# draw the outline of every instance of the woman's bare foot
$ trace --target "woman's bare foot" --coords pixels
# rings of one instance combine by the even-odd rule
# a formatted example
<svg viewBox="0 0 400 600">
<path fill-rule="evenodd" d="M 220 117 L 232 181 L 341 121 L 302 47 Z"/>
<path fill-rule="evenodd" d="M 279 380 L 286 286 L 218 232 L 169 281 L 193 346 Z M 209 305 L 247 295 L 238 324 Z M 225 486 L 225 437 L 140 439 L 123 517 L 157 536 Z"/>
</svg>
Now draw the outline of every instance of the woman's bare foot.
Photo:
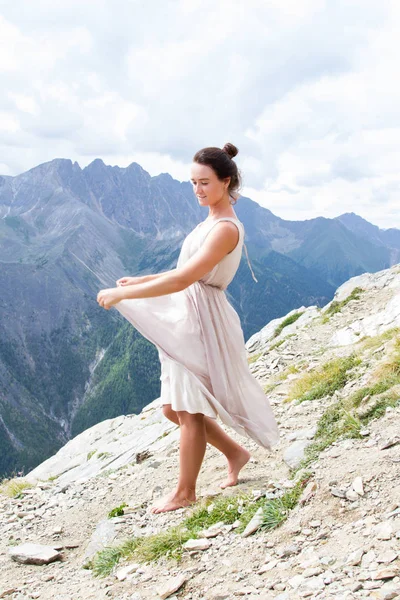
<svg viewBox="0 0 400 600">
<path fill-rule="evenodd" d="M 193 493 L 187 494 L 181 494 L 177 492 L 173 492 L 162 499 L 154 506 L 150 510 L 151 513 L 156 514 L 172 511 L 187 507 L 195 503 L 197 499 Z"/>
<path fill-rule="evenodd" d="M 226 480 L 219 485 L 222 489 L 233 486 L 237 485 L 238 481 L 238 477 L 241 470 L 247 463 L 251 456 L 249 452 L 245 449 L 241 447 L 241 451 L 233 458 L 228 460 L 228 476 Z"/>
</svg>

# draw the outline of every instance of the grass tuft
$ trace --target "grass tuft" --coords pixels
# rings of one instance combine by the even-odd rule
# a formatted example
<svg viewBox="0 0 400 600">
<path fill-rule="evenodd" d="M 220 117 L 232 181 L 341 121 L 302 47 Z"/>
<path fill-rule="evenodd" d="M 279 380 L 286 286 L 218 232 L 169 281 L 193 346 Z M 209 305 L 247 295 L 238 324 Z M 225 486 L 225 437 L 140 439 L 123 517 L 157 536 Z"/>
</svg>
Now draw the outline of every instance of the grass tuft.
<svg viewBox="0 0 400 600">
<path fill-rule="evenodd" d="M 323 320 L 324 324 L 329 318 L 331 316 L 341 311 L 342 308 L 347 305 L 350 301 L 355 300 L 359 300 L 361 294 L 365 291 L 361 288 L 357 287 L 352 291 L 347 298 L 339 302 L 334 300 L 331 303 L 328 309 L 325 311 Z"/>
<path fill-rule="evenodd" d="M 261 354 L 262 353 L 257 353 L 248 357 L 248 364 L 251 364 L 255 362 L 260 358 Z"/>
<path fill-rule="evenodd" d="M 273 334 L 272 339 L 278 337 L 284 328 L 292 324 L 298 320 L 304 313 L 304 311 L 302 312 L 298 312 L 294 313 L 285 319 L 284 319 L 280 325 L 278 325 Z"/>
<path fill-rule="evenodd" d="M 360 359 L 354 355 L 350 355 L 349 357 L 337 358 L 330 361 L 318 368 L 308 373 L 306 373 L 300 378 L 293 382 L 286 400 L 289 401 L 296 399 L 300 402 L 317 399 L 331 395 L 337 390 L 342 389 L 347 382 L 351 377 L 350 371 L 361 363 Z"/>
<path fill-rule="evenodd" d="M 8 497 L 13 498 L 18 498 L 23 496 L 22 492 L 26 489 L 32 488 L 34 486 L 26 480 L 19 478 L 14 478 L 10 480 L 3 480 L 0 485 L 0 493 Z"/>
<path fill-rule="evenodd" d="M 395 336 L 400 334 L 400 328 L 396 327 L 397 328 L 392 328 L 386 331 L 379 335 L 370 337 L 365 337 L 360 340 L 361 344 L 364 349 L 369 349 L 374 350 L 378 348 L 387 341 L 392 339 Z"/>
<path fill-rule="evenodd" d="M 127 505 L 126 503 L 122 503 L 120 506 L 116 507 L 113 509 L 108 513 L 108 517 L 109 519 L 120 516 L 124 515 L 124 509 Z"/>
</svg>

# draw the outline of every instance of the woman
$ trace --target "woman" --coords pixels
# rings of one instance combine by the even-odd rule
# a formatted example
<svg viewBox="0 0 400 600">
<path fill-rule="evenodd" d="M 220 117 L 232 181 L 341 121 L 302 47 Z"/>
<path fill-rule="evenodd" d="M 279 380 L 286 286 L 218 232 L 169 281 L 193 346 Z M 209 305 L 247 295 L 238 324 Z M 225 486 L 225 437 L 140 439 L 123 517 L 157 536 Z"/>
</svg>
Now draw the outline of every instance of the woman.
<svg viewBox="0 0 400 600">
<path fill-rule="evenodd" d="M 139 277 L 124 277 L 117 281 L 117 287 L 100 291 L 97 298 L 99 305 L 108 310 L 112 305 L 158 348 L 161 364 L 161 397 L 164 415 L 180 427 L 180 473 L 176 490 L 152 509 L 155 513 L 170 511 L 190 505 L 196 500 L 196 483 L 208 441 L 225 455 L 228 463 L 228 476 L 221 488 L 236 485 L 240 471 L 250 458 L 249 452 L 229 437 L 216 422 L 217 414 L 224 423 L 240 433 L 251 437 L 262 446 L 269 448 L 278 440 L 277 426 L 270 407 L 261 387 L 249 370 L 239 317 L 229 302 L 224 291 L 234 276 L 240 263 L 245 229 L 232 208 L 240 185 L 240 176 L 234 158 L 238 151 L 232 144 L 226 144 L 222 150 L 214 147 L 202 149 L 194 157 L 191 172 L 193 188 L 201 206 L 209 206 L 209 215 L 184 240 L 176 269 L 167 272 Z"/>
</svg>

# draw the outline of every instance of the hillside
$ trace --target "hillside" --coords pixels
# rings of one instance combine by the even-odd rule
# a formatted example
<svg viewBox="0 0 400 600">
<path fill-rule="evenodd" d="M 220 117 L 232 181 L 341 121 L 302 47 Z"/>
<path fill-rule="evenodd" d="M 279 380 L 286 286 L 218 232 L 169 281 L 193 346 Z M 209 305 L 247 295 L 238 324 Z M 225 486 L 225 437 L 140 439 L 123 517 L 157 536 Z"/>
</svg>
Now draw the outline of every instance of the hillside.
<svg viewBox="0 0 400 600">
<path fill-rule="evenodd" d="M 251 600 L 297 600 L 301 598 L 328 600 L 376 599 L 385 600 L 400 598 L 400 487 L 399 483 L 400 403 L 400 265 L 390 269 L 353 278 L 338 288 L 333 301 L 323 308 L 301 307 L 271 322 L 247 341 L 250 367 L 265 388 L 280 423 L 281 444 L 269 453 L 248 440 L 243 441 L 253 455 L 237 487 L 222 491 L 217 488 L 226 468 L 219 454 L 208 448 L 200 479 L 200 500 L 194 508 L 154 516 L 148 511 L 153 501 L 170 489 L 177 472 L 178 429 L 163 420 L 156 401 L 137 415 L 122 416 L 103 422 L 82 433 L 21 480 L 3 483 L 0 504 L 0 597 L 54 599 L 97 599 L 140 600 L 159 598 L 223 600 L 244 596 Z M 62 552 L 49 566 L 18 564 L 9 555 L 25 542 L 46 544 Z M 244 538 L 243 530 L 257 510 L 259 521 L 254 533 Z M 124 504 L 119 516 L 107 518 L 109 511 Z M 172 578 L 178 591 L 165 590 Z M 186 549 L 181 547 L 187 538 L 195 540 Z M 97 553 L 103 546 L 115 548 Z M 92 570 L 81 569 L 84 563 Z"/>
</svg>

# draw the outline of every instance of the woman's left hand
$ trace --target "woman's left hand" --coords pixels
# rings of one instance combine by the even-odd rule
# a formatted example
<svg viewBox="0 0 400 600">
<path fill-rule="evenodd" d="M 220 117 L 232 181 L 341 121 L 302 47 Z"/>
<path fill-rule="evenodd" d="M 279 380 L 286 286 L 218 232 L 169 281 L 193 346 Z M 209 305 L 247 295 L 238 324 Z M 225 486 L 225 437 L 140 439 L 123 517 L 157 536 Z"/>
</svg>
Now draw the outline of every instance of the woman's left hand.
<svg viewBox="0 0 400 600">
<path fill-rule="evenodd" d="M 97 301 L 99 305 L 108 310 L 114 305 L 118 303 L 121 299 L 120 289 L 116 288 L 109 288 L 100 290 L 97 296 Z"/>
</svg>

